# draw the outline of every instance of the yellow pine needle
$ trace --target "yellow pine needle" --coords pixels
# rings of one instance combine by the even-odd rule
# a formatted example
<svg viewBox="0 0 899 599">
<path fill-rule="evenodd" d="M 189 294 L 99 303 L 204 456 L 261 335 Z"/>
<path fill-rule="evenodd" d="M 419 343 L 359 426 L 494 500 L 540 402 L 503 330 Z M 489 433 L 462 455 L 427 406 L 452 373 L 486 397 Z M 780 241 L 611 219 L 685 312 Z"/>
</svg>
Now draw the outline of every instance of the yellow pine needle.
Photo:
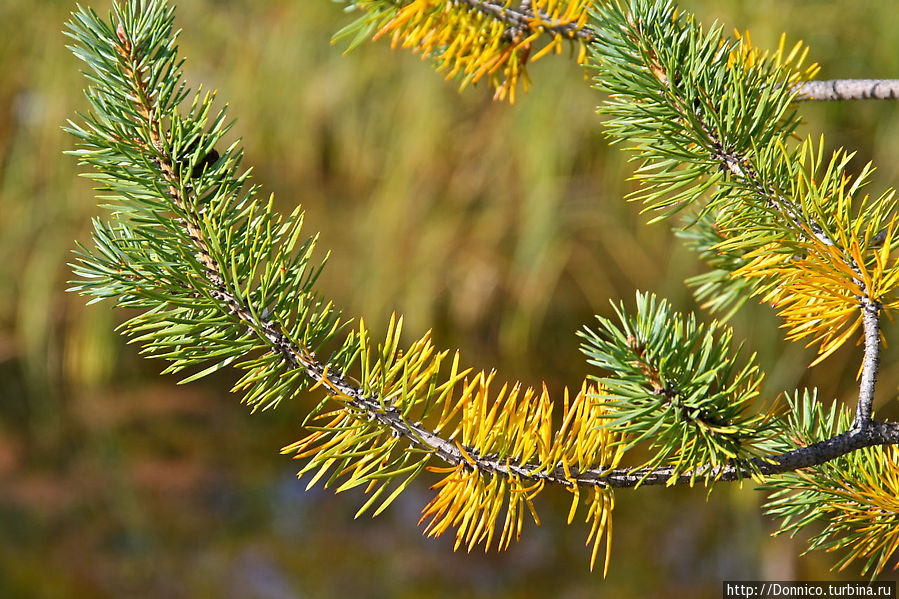
<svg viewBox="0 0 899 599">
<path fill-rule="evenodd" d="M 493 478 L 487 485 L 478 484 L 476 491 L 472 496 L 467 510 L 457 530 L 457 539 L 456 546 L 458 547 L 461 541 L 465 542 L 467 551 L 470 552 L 480 539 L 480 535 L 487 525 L 487 517 L 490 505 L 495 496 L 497 489 L 497 479 Z"/>
<path fill-rule="evenodd" d="M 533 495 L 523 494 L 524 501 L 526 504 L 536 525 L 539 527 L 541 523 L 538 515 L 536 509 L 533 504 L 532 497 L 538 493 L 540 493 L 538 489 Z M 542 489 L 542 483 L 539 488 Z M 520 522 L 519 527 L 520 529 Z"/>
<path fill-rule="evenodd" d="M 799 40 L 793 47 L 787 57 L 783 60 L 783 64 L 788 64 L 792 62 L 797 55 L 801 53 L 801 56 L 798 62 L 802 62 L 808 52 L 808 48 Z M 782 39 L 786 36 L 782 35 Z"/>
<path fill-rule="evenodd" d="M 312 386 L 309 389 L 310 392 L 315 390 L 324 385 L 328 387 L 330 390 L 334 388 L 328 379 L 328 373 L 330 365 L 326 364 L 322 372 L 320 379 Z"/>
<path fill-rule="evenodd" d="M 444 521 L 443 517 L 446 513 L 456 503 L 455 498 L 460 481 L 458 475 L 460 471 L 461 465 L 453 468 L 454 473 L 435 484 L 430 488 L 439 490 L 437 495 L 424 508 L 419 522 L 419 526 L 430 517 L 431 519 L 424 532 L 429 536 L 439 536 L 449 526 L 447 521 L 444 526 L 439 525 Z"/>
<path fill-rule="evenodd" d="M 530 412 L 533 399 L 533 392 L 531 388 L 526 388 L 521 401 L 517 402 L 517 397 L 509 397 L 516 402 L 508 402 L 503 411 L 505 418 L 501 431 L 497 431 L 497 437 L 502 437 L 502 448 L 508 450 L 509 454 L 523 461 L 527 461 L 534 452 L 533 444 L 530 438 L 531 416 Z"/>
<path fill-rule="evenodd" d="M 819 356 L 809 365 L 812 367 L 818 364 L 827 358 L 847 341 L 857 331 L 860 326 L 860 319 L 858 319 L 848 328 L 847 328 L 843 334 L 824 343 L 822 345 L 819 351 Z"/>
<path fill-rule="evenodd" d="M 459 427 L 456 421 L 456 415 L 464 411 L 464 407 L 466 406 L 469 399 L 465 392 L 465 388 L 469 385 L 467 378 L 462 381 L 463 389 L 458 400 L 452 402 L 452 392 L 455 388 L 455 384 L 446 391 L 448 395 L 444 406 L 444 410 L 437 424 L 436 431 L 441 431 L 446 427 L 450 425 L 454 425 L 454 429 L 447 439 L 452 440 L 459 434 Z M 452 409 L 446 409 L 451 405 Z"/>
<path fill-rule="evenodd" d="M 473 420 L 476 424 L 477 428 L 475 437 L 472 441 L 472 446 L 483 452 L 489 447 L 489 442 L 503 398 L 509 388 L 508 384 L 503 384 L 495 399 L 492 403 L 492 407 L 488 410 L 489 388 L 482 388 L 480 394 L 480 400 L 477 405 L 477 411 L 472 414 Z M 507 403 L 514 405 L 514 398 L 517 394 L 520 388 L 520 384 L 515 384 L 509 392 L 509 397 Z M 508 413 L 504 409 L 503 414 Z"/>
<path fill-rule="evenodd" d="M 514 536 L 516 542 L 520 539 L 520 535 L 522 526 L 522 520 L 520 506 L 521 496 L 513 493 L 509 493 L 507 513 L 503 528 L 503 532 L 498 545 L 504 550 L 508 549 Z"/>
<path fill-rule="evenodd" d="M 451 441 L 456 436 L 457 432 L 461 432 L 463 441 L 466 445 L 470 444 L 472 433 L 476 424 L 473 420 L 473 414 L 477 406 L 477 402 L 486 386 L 487 388 L 495 375 L 494 371 L 487 375 L 481 370 L 470 382 L 466 381 L 461 395 L 459 401 L 461 405 L 461 422 L 457 428 L 450 437 Z"/>
<path fill-rule="evenodd" d="M 477 508 L 474 502 L 476 496 L 468 495 L 466 499 L 465 507 L 458 512 L 457 517 L 452 523 L 457 529 L 456 539 L 453 547 L 454 551 L 458 550 L 464 540 L 472 518 L 477 512 Z"/>
<path fill-rule="evenodd" d="M 551 469 L 564 457 L 567 446 L 567 442 L 570 426 L 576 415 L 579 407 L 579 402 L 582 398 L 582 394 L 578 394 L 573 405 L 570 403 L 569 392 L 567 386 L 563 392 L 563 420 L 559 429 L 555 434 L 552 444 L 541 461 L 541 466 L 546 469 Z"/>
<path fill-rule="evenodd" d="M 588 546 L 593 541 L 590 563 L 590 569 L 593 570 L 599 546 L 605 531 L 607 544 L 603 574 L 605 576 L 607 572 L 610 555 L 611 533 L 611 522 L 609 518 L 613 505 L 611 490 L 594 487 L 593 498 L 587 516 L 587 521 L 591 526 L 586 543 Z"/>
<path fill-rule="evenodd" d="M 542 410 L 543 417 L 542 422 L 543 425 L 536 428 L 538 442 L 540 443 L 541 453 L 547 453 L 552 445 L 553 437 L 551 422 L 551 409 L 552 405 L 549 399 L 548 391 L 545 384 L 543 384 L 539 401 L 541 406 L 547 406 L 550 411 Z"/>
<path fill-rule="evenodd" d="M 294 457 L 294 459 L 302 459 L 324 453 L 337 446 L 347 437 L 345 432 L 341 434 L 333 436 L 325 442 L 310 449 L 303 451 L 304 448 L 298 448 L 297 453 Z M 325 432 L 321 435 L 326 437 Z"/>
<path fill-rule="evenodd" d="M 460 453 L 469 465 L 476 466 L 476 462 L 471 456 L 465 449 L 463 445 L 457 442 L 455 444 Z"/>
<path fill-rule="evenodd" d="M 477 472 L 464 472 L 461 484 L 456 488 L 459 490 L 458 497 L 452 517 L 449 524 L 452 526 L 457 526 L 464 521 L 471 510 L 480 500 L 479 486 L 480 476 Z"/>
<path fill-rule="evenodd" d="M 443 407 L 434 432 L 438 433 L 442 431 L 444 427 L 451 423 L 455 415 L 463 406 L 462 402 L 453 402 L 453 392 L 459 381 L 472 371 L 469 369 L 459 372 L 459 351 L 455 352 L 448 379 L 445 383 L 437 388 L 435 395 L 442 398 Z"/>
<path fill-rule="evenodd" d="M 439 474 L 444 474 L 452 472 L 457 471 L 459 467 L 457 464 L 453 466 L 442 467 L 434 466 L 427 466 L 427 471 Z M 436 484 L 435 486 L 430 487 L 433 489 L 437 488 Z"/>
<path fill-rule="evenodd" d="M 330 468 L 334 464 L 336 460 L 332 458 L 325 461 L 321 466 L 318 471 L 313 477 L 307 485 L 306 488 L 307 491 L 314 487 L 318 481 Z"/>
<path fill-rule="evenodd" d="M 496 522 L 499 516 L 499 513 L 502 508 L 503 499 L 506 495 L 506 482 L 503 478 L 500 482 L 500 488 L 490 508 L 490 511 L 487 517 L 489 524 L 487 531 L 487 537 L 485 543 L 485 552 L 488 551 L 491 545 L 495 534 Z"/>
<path fill-rule="evenodd" d="M 290 445 L 284 447 L 281 451 L 282 454 L 291 453 L 297 453 L 293 459 L 301 459 L 328 449 L 340 442 L 339 439 L 332 440 L 321 446 L 310 449 L 308 449 L 321 439 L 331 434 L 331 431 L 325 430 L 321 431 L 316 431 L 304 438 Z M 335 428 L 345 423 L 346 415 L 343 411 L 339 411 L 333 420 L 325 426 L 326 429 L 331 428 Z"/>
<path fill-rule="evenodd" d="M 575 484 L 569 488 L 572 494 L 572 499 L 567 519 L 567 524 L 570 525 L 574 520 L 579 503 L 580 499 L 580 492 L 579 485 Z"/>
</svg>

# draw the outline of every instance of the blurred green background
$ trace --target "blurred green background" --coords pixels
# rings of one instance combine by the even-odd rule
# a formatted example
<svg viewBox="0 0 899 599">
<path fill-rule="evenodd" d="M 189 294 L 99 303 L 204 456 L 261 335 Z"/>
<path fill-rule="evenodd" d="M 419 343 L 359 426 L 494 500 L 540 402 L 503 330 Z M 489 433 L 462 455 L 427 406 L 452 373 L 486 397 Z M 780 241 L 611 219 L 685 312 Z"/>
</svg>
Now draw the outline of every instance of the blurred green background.
<svg viewBox="0 0 899 599">
<path fill-rule="evenodd" d="M 618 492 L 612 564 L 608 579 L 589 571 L 584 526 L 564 526 L 568 498 L 551 492 L 540 503 L 543 526 L 527 525 L 522 541 L 503 554 L 453 553 L 451 539 L 427 540 L 419 535 L 418 512 L 429 499 L 426 476 L 379 519 L 352 520 L 360 495 L 305 489 L 293 463 L 277 451 L 300 436 L 299 423 L 315 399 L 297 398 L 271 413 L 252 415 L 227 392 L 233 373 L 185 387 L 157 374 L 163 364 L 145 360 L 113 330 L 127 315 L 64 292 L 74 240 L 87 240 L 90 218 L 98 214 L 90 184 L 63 152 L 74 145 L 59 127 L 85 106 L 80 69 L 60 34 L 73 2 L 3 0 L 0 11 L 0 597 L 323 597 L 721 597 L 721 580 L 857 578 L 856 572 L 829 573 L 832 555 L 799 556 L 803 540 L 771 539 L 772 524 L 760 515 L 761 494 L 729 485 L 716 491 L 647 489 Z M 702 268 L 663 225 L 645 226 L 647 217 L 621 199 L 630 191 L 628 154 L 609 147 L 593 108 L 603 99 L 585 84 L 583 72 L 564 58 L 542 60 L 532 71 L 535 88 L 512 106 L 494 103 L 483 85 L 461 93 L 416 56 L 371 42 L 345 57 L 329 36 L 350 19 L 330 0 L 182 0 L 178 14 L 188 79 L 227 100 L 256 177 L 285 210 L 304 204 L 309 232 L 321 231 L 321 248 L 333 251 L 320 288 L 350 315 L 362 315 L 377 328 L 395 311 L 405 314 L 410 338 L 432 328 L 440 346 L 461 348 L 466 363 L 534 384 L 546 380 L 552 391 L 579 385 L 586 372 L 573 332 L 609 308 L 608 299 L 632 301 L 634 288 L 658 292 L 682 309 L 694 309 L 683 279 Z M 757 46 L 772 47 L 782 31 L 809 43 L 825 77 L 899 77 L 899 39 L 893 1 L 684 1 L 702 20 L 750 31 Z M 809 350 L 783 342 L 777 318 L 766 308 L 749 304 L 732 323 L 767 371 L 766 399 L 801 385 L 818 385 L 821 397 L 853 401 L 859 350 L 849 347 L 811 371 Z M 878 187 L 899 179 L 899 107 L 892 103 L 802 105 L 808 132 L 857 150 L 856 166 L 874 159 Z M 883 358 L 878 399 L 882 414 L 891 414 L 899 377 L 895 350 Z"/>
</svg>

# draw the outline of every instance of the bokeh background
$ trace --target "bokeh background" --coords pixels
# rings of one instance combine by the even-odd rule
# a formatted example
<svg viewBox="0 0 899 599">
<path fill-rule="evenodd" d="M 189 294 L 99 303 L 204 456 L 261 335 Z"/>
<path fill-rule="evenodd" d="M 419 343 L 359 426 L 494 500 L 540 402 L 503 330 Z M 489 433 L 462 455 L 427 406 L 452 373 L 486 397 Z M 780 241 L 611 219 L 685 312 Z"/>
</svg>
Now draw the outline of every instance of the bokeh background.
<svg viewBox="0 0 899 599">
<path fill-rule="evenodd" d="M 548 492 L 539 505 L 544 525 L 527 525 L 521 541 L 504 554 L 452 552 L 452 539 L 424 540 L 417 525 L 419 509 L 430 499 L 426 475 L 380 518 L 352 521 L 361 496 L 306 488 L 279 448 L 297 439 L 312 397 L 293 398 L 274 412 L 251 415 L 228 390 L 234 373 L 182 387 L 113 331 L 127 314 L 65 292 L 74 240 L 87 241 L 91 216 L 100 215 L 89 183 L 65 151 L 74 146 L 60 126 L 86 108 L 80 66 L 67 50 L 61 30 L 74 4 L 67 1 L 0 1 L 0 597 L 250 597 L 372 597 L 720 597 L 722 579 L 857 579 L 857 572 L 832 573 L 830 555 L 799 556 L 804 541 L 769 537 L 773 524 L 760 514 L 761 493 L 728 485 L 715 491 L 647 489 L 618 492 L 611 571 L 607 579 L 589 570 L 583 525 L 564 526 L 568 497 Z M 632 301 L 634 288 L 658 292 L 681 309 L 695 309 L 683 279 L 703 268 L 664 225 L 653 225 L 623 198 L 632 188 L 627 153 L 609 146 L 594 108 L 603 98 L 586 85 L 583 72 L 563 57 L 543 60 L 533 68 L 534 89 L 512 106 L 494 103 L 483 85 L 461 93 L 410 52 L 391 52 L 387 42 L 367 43 L 345 57 L 329 36 L 351 18 L 330 0 L 181 0 L 178 15 L 188 78 L 227 100 L 256 179 L 286 211 L 301 202 L 330 259 L 320 288 L 350 315 L 361 315 L 377 329 L 395 311 L 405 314 L 410 337 L 431 328 L 440 346 L 460 348 L 468 364 L 558 391 L 565 385 L 578 386 L 587 372 L 573 333 L 616 300 Z M 750 31 L 755 44 L 772 47 L 782 31 L 811 45 L 813 57 L 823 65 L 821 77 L 899 77 L 899 34 L 891 1 L 684 0 L 704 21 Z M 809 371 L 810 351 L 783 342 L 777 319 L 765 306 L 747 305 L 732 323 L 767 371 L 766 400 L 802 385 L 818 385 L 821 397 L 852 402 L 859 350 L 851 347 Z M 899 179 L 899 105 L 885 102 L 801 106 L 810 133 L 858 150 L 855 167 L 874 160 L 878 189 Z M 895 350 L 885 354 L 878 390 L 879 411 L 892 415 L 899 376 Z M 109 2 L 90 4 L 105 13 Z"/>
</svg>

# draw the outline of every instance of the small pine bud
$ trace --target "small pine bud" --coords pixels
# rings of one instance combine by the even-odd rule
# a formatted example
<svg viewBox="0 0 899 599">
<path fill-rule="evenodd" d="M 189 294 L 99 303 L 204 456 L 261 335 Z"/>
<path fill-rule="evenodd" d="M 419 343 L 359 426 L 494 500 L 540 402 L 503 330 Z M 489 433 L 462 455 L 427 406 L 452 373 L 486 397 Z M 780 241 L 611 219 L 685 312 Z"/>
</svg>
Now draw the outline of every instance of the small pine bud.
<svg viewBox="0 0 899 599">
<path fill-rule="evenodd" d="M 216 149 L 212 148 L 201 160 L 199 160 L 192 170 L 191 174 L 191 178 L 198 178 L 206 168 L 210 167 L 213 164 L 220 158 L 220 156 Z"/>
<path fill-rule="evenodd" d="M 220 155 L 215 148 L 213 148 L 198 160 L 191 170 L 190 177 L 192 179 L 198 179 L 205 169 L 209 168 L 212 165 L 220 158 Z M 200 138 L 197 138 L 186 148 L 184 153 L 186 157 L 191 157 L 196 150 L 200 142 Z M 183 160 L 182 163 L 187 161 Z"/>
</svg>

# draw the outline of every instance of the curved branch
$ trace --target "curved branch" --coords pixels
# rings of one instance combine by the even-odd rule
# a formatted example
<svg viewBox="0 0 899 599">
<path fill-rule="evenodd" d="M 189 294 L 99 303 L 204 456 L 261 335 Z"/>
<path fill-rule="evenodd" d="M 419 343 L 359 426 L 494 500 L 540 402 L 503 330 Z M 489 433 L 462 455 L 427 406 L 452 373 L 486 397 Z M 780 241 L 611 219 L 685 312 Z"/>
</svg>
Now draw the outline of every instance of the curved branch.
<svg viewBox="0 0 899 599">
<path fill-rule="evenodd" d="M 492 455 L 482 455 L 404 418 L 401 411 L 387 406 L 374 394 L 368 394 L 349 377 L 321 362 L 284 334 L 282 325 L 277 320 L 256 317 L 264 312 L 236 295 L 225 282 L 221 267 L 209 253 L 202 228 L 195 222 L 184 222 L 199 258 L 206 268 L 207 279 L 212 287 L 210 294 L 227 306 L 229 314 L 243 324 L 249 325 L 268 341 L 272 352 L 281 356 L 289 369 L 301 369 L 312 380 L 325 386 L 334 394 L 345 398 L 345 405 L 366 415 L 405 439 L 412 446 L 432 454 L 451 465 L 464 465 L 489 475 L 497 475 L 569 487 L 576 485 L 622 488 L 671 483 L 675 468 L 566 471 L 560 466 L 549 472 L 532 463 L 523 463 Z M 877 316 L 879 307 L 874 307 L 866 321 L 866 357 L 859 413 L 864 426 L 857 426 L 841 435 L 778 455 L 759 457 L 718 468 L 704 467 L 676 476 L 675 484 L 693 484 L 697 478 L 711 473 L 710 479 L 718 481 L 734 481 L 757 474 L 777 474 L 821 464 L 864 447 L 886 444 L 899 444 L 899 424 L 870 421 L 870 410 L 864 412 L 876 378 L 878 343 L 869 344 L 868 339 L 878 339 Z M 133 140 L 146 153 L 148 161 L 156 161 L 168 185 L 168 198 L 192 219 L 196 219 L 184 194 L 190 188 L 184 184 L 171 159 L 161 155 L 159 140 L 162 129 L 159 115 L 131 54 L 132 47 L 120 28 L 117 33 L 122 43 L 118 50 L 135 91 L 134 100 L 139 113 L 147 118 L 141 125 L 149 128 L 150 144 Z"/>
<path fill-rule="evenodd" d="M 212 295 L 227 305 L 232 315 L 261 333 L 269 343 L 272 351 L 280 355 L 290 368 L 303 369 L 308 377 L 347 398 L 347 405 L 365 414 L 404 438 L 411 445 L 431 453 L 451 465 L 465 464 L 486 474 L 508 476 L 569 487 L 574 484 L 620 488 L 632 488 L 643 485 L 669 484 L 674 468 L 597 470 L 565 472 L 561 467 L 548 472 L 532 464 L 522 464 L 493 456 L 482 456 L 470 448 L 463 448 L 418 424 L 408 422 L 399 410 L 384 407 L 375 394 L 369 394 L 338 371 L 316 360 L 286 336 L 281 325 L 275 320 L 260 321 L 254 314 L 262 311 L 250 309 L 227 288 L 220 274 L 220 268 L 206 251 L 201 235 L 194 227 L 188 224 L 190 233 L 207 268 L 210 282 L 215 286 Z M 824 463 L 864 447 L 886 444 L 899 444 L 899 423 L 869 422 L 867 426 L 854 428 L 838 436 L 775 456 L 755 458 L 741 464 L 711 470 L 713 481 L 733 481 L 748 477 L 755 473 L 776 474 Z M 184 201 L 176 192 L 180 188 L 177 171 L 163 166 L 163 172 L 171 184 L 172 200 L 180 203 Z M 691 484 L 700 476 L 705 476 L 711 469 L 702 468 L 679 475 L 675 482 L 679 484 Z M 866 372 L 873 368 L 871 387 L 876 376 L 876 358 L 866 359 Z"/>
</svg>

